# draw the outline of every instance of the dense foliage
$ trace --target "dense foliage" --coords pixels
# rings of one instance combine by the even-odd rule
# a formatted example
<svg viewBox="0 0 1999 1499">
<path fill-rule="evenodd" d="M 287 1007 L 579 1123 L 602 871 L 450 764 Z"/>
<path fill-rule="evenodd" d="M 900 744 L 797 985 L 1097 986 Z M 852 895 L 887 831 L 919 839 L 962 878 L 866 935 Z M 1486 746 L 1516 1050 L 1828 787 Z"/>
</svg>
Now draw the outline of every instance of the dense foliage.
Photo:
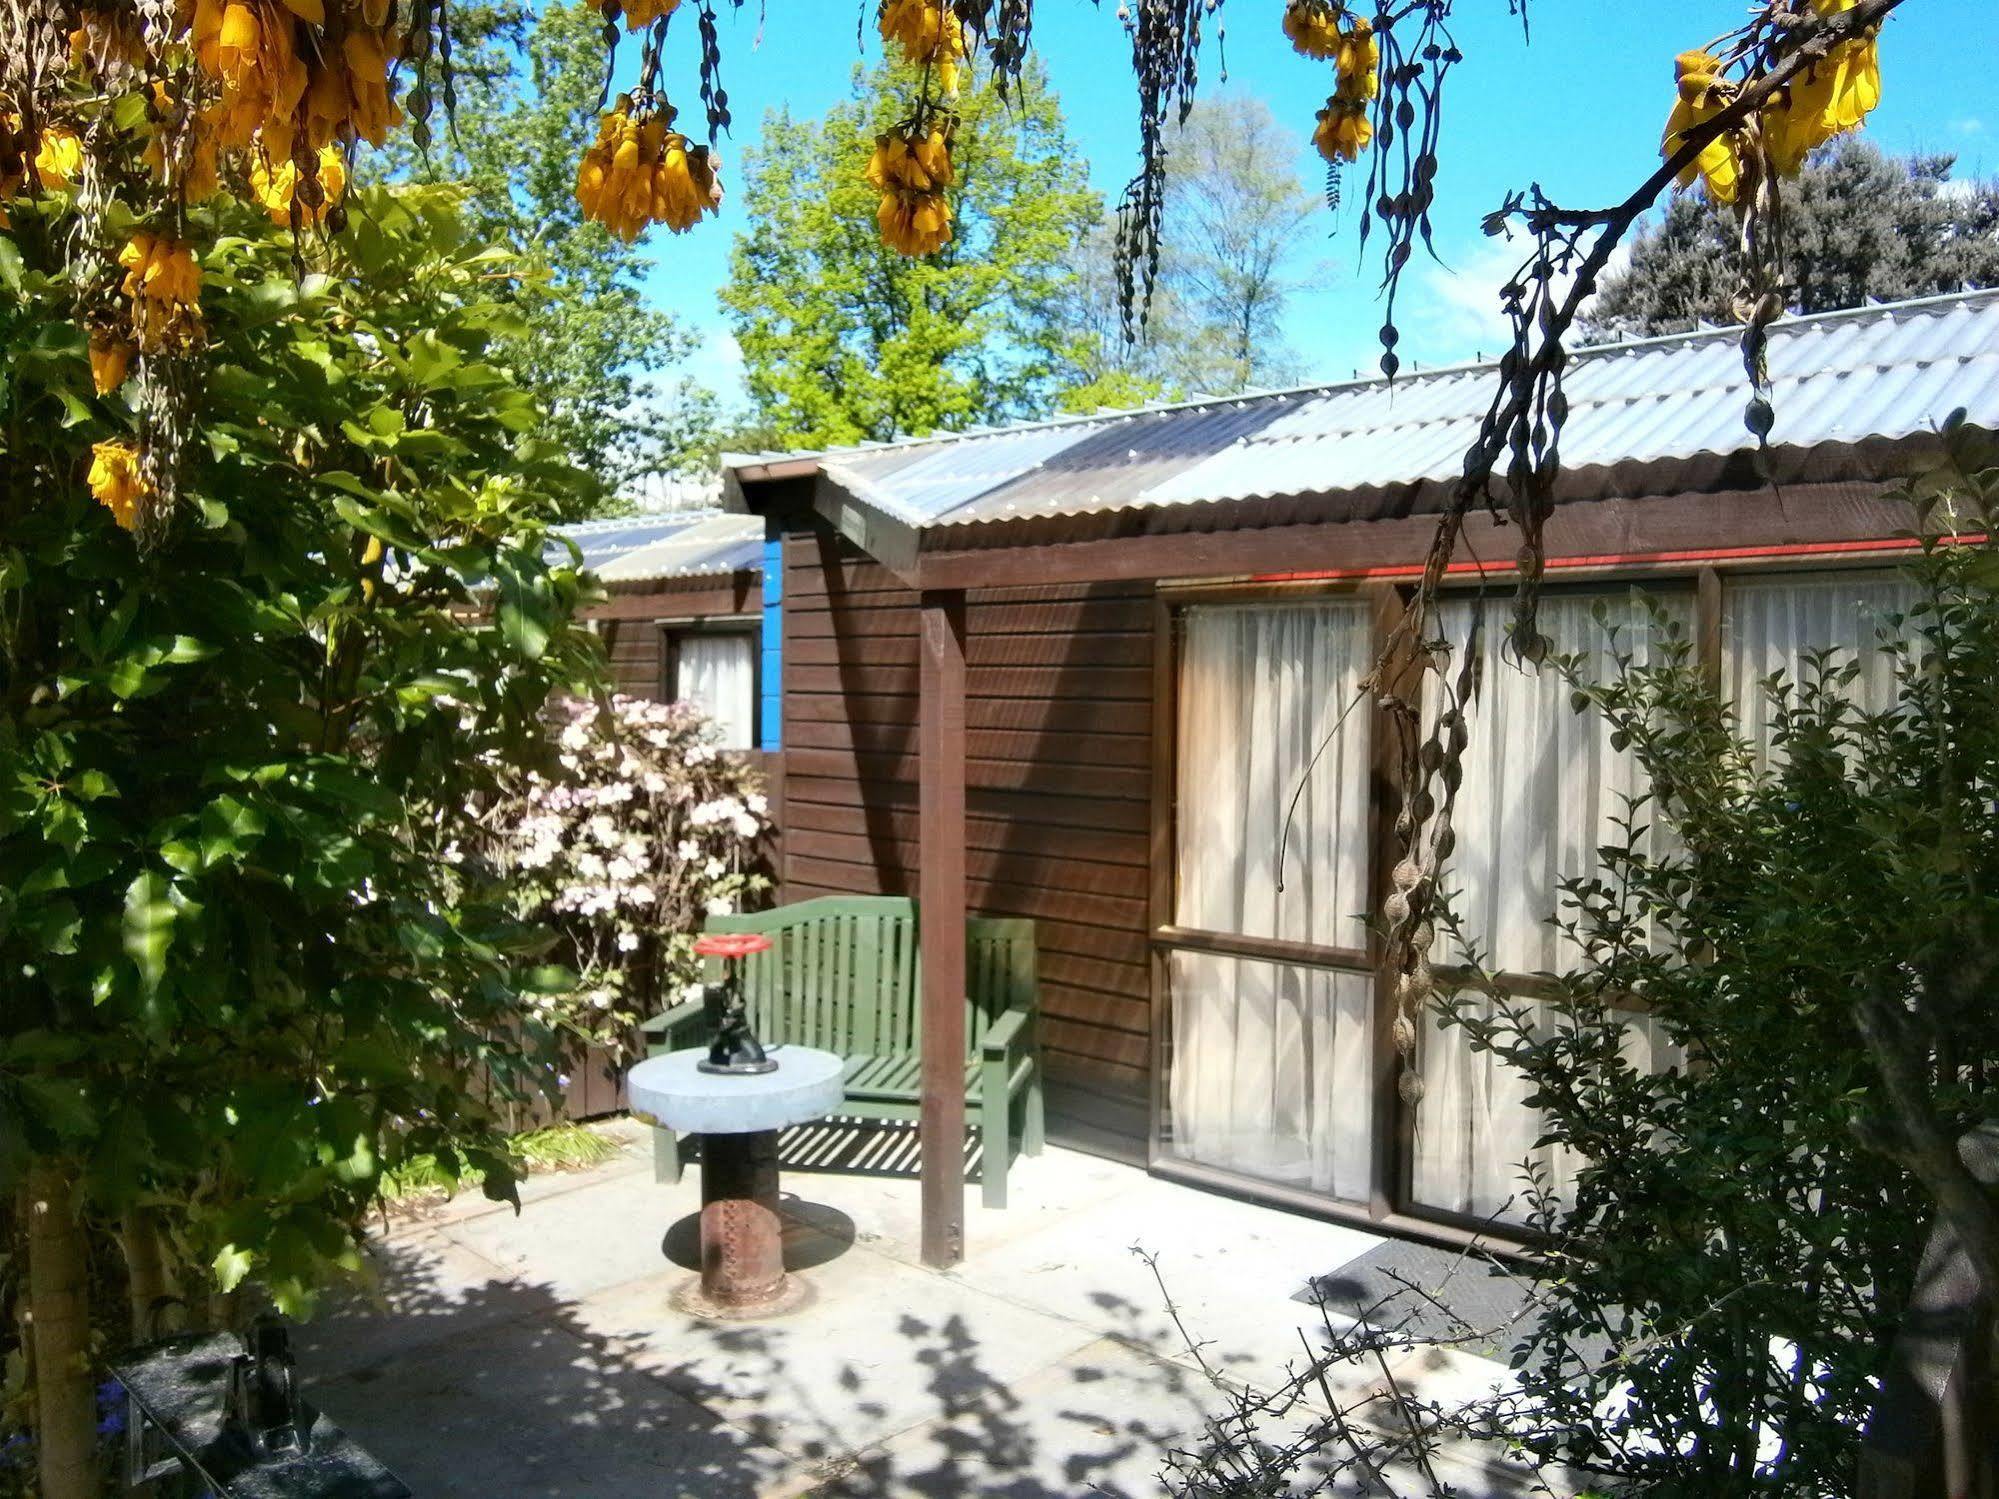
<svg viewBox="0 0 1999 1499">
<path fill-rule="evenodd" d="M 499 888 L 462 879 L 440 855 L 471 837 L 493 765 L 534 755 L 550 689 L 589 677 L 591 645 L 568 621 L 581 580 L 544 560 L 542 525 L 587 489 L 588 479 L 534 438 L 542 413 L 486 351 L 523 331 L 517 310 L 493 294 L 519 267 L 464 232 L 453 193 L 362 191 L 337 242 L 298 242 L 231 196 L 213 198 L 200 290 L 204 364 L 187 406 L 179 505 L 146 549 L 87 480 L 92 447 L 130 434 L 143 386 L 131 377 L 94 396 L 67 199 L 14 200 L 0 251 L 0 957 L 11 977 L 0 1015 L 0 1187 L 9 1202 L 25 1182 L 46 1494 L 81 1493 L 90 1420 L 81 1267 L 100 1235 L 117 1234 L 129 1269 L 135 1331 L 171 1289 L 197 1306 L 254 1278 L 284 1309 L 303 1309 L 326 1273 L 359 1267 L 354 1229 L 386 1167 L 414 1152 L 481 1169 L 490 1194 L 512 1190 L 493 1105 L 552 1076 L 536 1049 L 546 1028 L 516 1026 L 522 990 L 568 982 L 537 970 L 546 938 L 515 920 Z"/>
<path fill-rule="evenodd" d="M 526 272 L 504 289 L 524 315 L 521 331 L 495 351 L 547 412 L 542 435 L 592 471 L 609 495 L 633 490 L 650 474 L 683 471 L 712 453 L 715 395 L 675 370 L 693 351 L 695 338 L 676 318 L 650 301 L 644 289 L 650 258 L 582 215 L 574 194 L 574 151 L 593 131 L 604 72 L 599 39 L 601 18 L 591 6 L 556 3 L 540 9 L 531 28 L 511 6 L 457 8 L 456 88 L 460 106 L 455 127 L 420 153 L 403 141 L 392 142 L 391 170 L 423 181 L 464 183 L 466 216 L 479 238 L 515 250 Z"/>
<path fill-rule="evenodd" d="M 505 792 L 482 819 L 486 837 L 465 862 L 487 865 L 512 894 L 522 916 L 561 935 L 560 955 L 579 982 L 568 993 L 539 993 L 532 1004 L 545 1019 L 580 1039 L 621 1047 L 637 1019 L 679 1000 L 701 971 L 691 943 L 705 916 L 734 911 L 768 884 L 756 869 L 756 846 L 767 827 L 767 802 L 743 757 L 717 748 L 713 726 L 694 707 L 614 696 L 607 701 L 564 700 L 551 718 L 557 742 L 553 765 L 494 767 Z"/>
<path fill-rule="evenodd" d="M 747 161 L 742 189 L 749 225 L 734 244 L 731 281 L 721 292 L 742 350 L 755 416 L 774 446 L 823 446 L 1044 414 L 1077 375 L 1057 301 L 1074 276 L 1069 262 L 1102 210 L 1064 128 L 1058 102 L 1034 71 L 1010 105 L 990 87 L 967 89 L 961 100 L 954 155 L 958 177 L 955 238 L 935 255 L 915 262 L 882 245 L 873 221 L 876 191 L 855 167 L 861 146 L 885 129 L 896 106 L 882 93 L 889 77 L 856 78 L 854 95 L 816 122 L 774 113 L 764 122 L 764 146 Z"/>
<path fill-rule="evenodd" d="M 1547 1008 L 1508 1001 L 1490 1021 L 1460 1004 L 1454 1018 L 1531 1081 L 1547 1139 L 1583 1157 L 1571 1196 L 1539 1204 L 1553 1255 L 1540 1319 L 1529 1341 L 1525 1406 L 1509 1412 L 1532 1450 L 1635 1481 L 1658 1494 L 1848 1494 L 1886 1343 L 1902 1319 L 1929 1221 L 1948 1218 L 1979 1261 L 1991 1260 L 1990 1204 L 1957 1162 L 1957 1137 L 1992 1117 L 1984 1081 L 1999 1064 L 1999 1022 L 1989 991 L 1999 967 L 1999 704 L 1990 665 L 1999 646 L 1999 556 L 1988 543 L 1999 474 L 1959 471 L 1921 484 L 1926 541 L 1906 570 L 1915 604 L 1879 621 L 1878 653 L 1897 682 L 1896 702 L 1874 710 L 1855 701 L 1861 660 L 1828 653 L 1759 686 L 1773 698 L 1770 744 L 1759 751 L 1692 661 L 1686 640 L 1602 683 L 1578 682 L 1578 707 L 1603 714 L 1643 765 L 1651 784 L 1599 876 L 1567 887 L 1562 922 L 1584 954 Z M 1625 1043 L 1635 996 L 1679 1059 L 1661 1072 L 1634 1068 Z"/>
<path fill-rule="evenodd" d="M 1954 180 L 1951 156 L 1891 157 L 1865 138 L 1847 138 L 1808 161 L 1785 204 L 1786 306 L 1797 313 L 1815 313 L 1999 284 L 1999 183 Z M 1738 232 L 1732 216 L 1700 196 L 1675 197 L 1658 220 L 1632 237 L 1629 266 L 1607 279 L 1586 323 L 1592 335 L 1646 335 L 1686 331 L 1702 322 L 1721 324 L 1738 320 L 1731 256 Z"/>
</svg>

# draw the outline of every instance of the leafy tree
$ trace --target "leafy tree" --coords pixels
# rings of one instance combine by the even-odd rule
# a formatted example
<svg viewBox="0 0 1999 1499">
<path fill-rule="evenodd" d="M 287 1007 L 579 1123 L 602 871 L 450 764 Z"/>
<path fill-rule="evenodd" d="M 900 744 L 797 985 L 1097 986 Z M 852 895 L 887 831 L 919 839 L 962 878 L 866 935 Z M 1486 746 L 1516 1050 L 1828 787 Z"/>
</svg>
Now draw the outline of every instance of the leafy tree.
<svg viewBox="0 0 1999 1499">
<path fill-rule="evenodd" d="M 1113 226 L 1101 225 L 1078 262 L 1074 280 L 1064 294 L 1062 316 L 1082 382 L 1061 395 L 1061 406 L 1074 412 L 1272 386 L 1298 378 L 1302 365 L 1281 335 L 1288 298 L 1310 279 L 1294 262 L 1319 206 L 1291 166 L 1302 147 L 1259 99 L 1227 95 L 1197 104 L 1184 127 L 1175 134 L 1166 174 L 1166 239 L 1158 281 L 1136 339 L 1126 337 L 1113 261 Z"/>
<path fill-rule="evenodd" d="M 862 175 L 872 141 L 898 118 L 908 78 L 900 69 L 856 74 L 853 96 L 816 121 L 798 121 L 782 110 L 766 117 L 763 148 L 749 158 L 743 195 L 749 227 L 735 239 L 730 283 L 721 293 L 743 353 L 755 416 L 787 446 L 828 445 L 1043 415 L 1064 389 L 1083 382 L 1060 313 L 1076 251 L 1102 212 L 1065 131 L 1059 105 L 1036 66 L 1010 103 L 990 87 L 966 87 L 953 151 L 955 236 L 934 258 L 906 259 L 883 246 L 874 223 L 879 192 Z"/>
<path fill-rule="evenodd" d="M 428 151 L 396 136 L 387 153 L 393 173 L 424 181 L 467 184 L 466 216 L 474 235 L 517 251 L 523 270 L 513 292 L 524 315 L 523 330 L 496 351 L 547 411 L 542 434 L 592 471 L 607 490 L 626 488 L 646 474 L 687 471 L 712 458 L 716 396 L 689 378 L 668 374 L 695 349 L 695 336 L 645 295 L 648 256 L 582 215 L 574 197 L 577 144 L 594 134 L 604 76 L 600 15 L 593 6 L 555 2 L 527 27 L 523 9 L 507 3 L 458 13 L 454 72 L 458 106 L 453 126 L 433 131 Z"/>
<path fill-rule="evenodd" d="M 1169 300 L 1165 335 L 1152 334 L 1171 383 L 1186 392 L 1228 393 L 1295 380 L 1300 364 L 1282 338 L 1281 323 L 1288 298 L 1306 282 L 1293 261 L 1300 242 L 1322 206 L 1295 172 L 1302 143 L 1276 120 L 1267 105 L 1251 96 L 1229 95 L 1199 103 L 1175 137 L 1168 160 L 1163 285 Z"/>
<path fill-rule="evenodd" d="M 1784 195 L 1783 239 L 1787 257 L 1787 303 L 1793 312 L 1815 313 L 1959 290 L 1971 285 L 1999 285 L 1999 183 L 1953 183 L 1951 155 L 1892 158 L 1870 141 L 1849 136 L 1812 159 Z M 1592 333 L 1645 335 L 1687 330 L 1698 322 L 1735 322 L 1737 230 L 1731 215 L 1704 197 L 1687 194 L 1672 199 L 1660 220 L 1633 238 L 1629 268 L 1605 281 L 1588 323 Z"/>
<path fill-rule="evenodd" d="M 589 677 L 589 638 L 568 623 L 580 578 L 543 562 L 544 522 L 586 494 L 589 480 L 538 437 L 543 414 L 486 350 L 527 335 L 519 309 L 494 296 L 517 262 L 465 230 L 452 191 L 363 191 L 338 241 L 294 243 L 259 210 L 219 197 L 202 288 L 204 382 L 188 409 L 179 505 L 143 547 L 87 479 L 93 444 L 124 440 L 139 418 L 139 376 L 97 395 L 75 301 L 90 264 L 75 251 L 87 221 L 66 194 L 12 199 L 0 245 L 0 885 L 0 958 L 11 978 L 0 1016 L 0 1198 L 25 1216 L 41 1492 L 48 1499 L 94 1494 L 90 1276 L 101 1243 L 121 1246 L 135 1335 L 149 1329 L 158 1299 L 176 1290 L 198 1310 L 254 1281 L 283 1310 L 302 1311 L 326 1274 L 359 1269 L 357 1224 L 387 1167 L 416 1152 L 483 1171 L 490 1196 L 512 1192 L 494 1109 L 536 1085 L 540 1035 L 519 996 L 563 980 L 534 970 L 543 936 L 509 918 L 505 890 L 454 871 L 445 851 L 472 841 L 490 764 L 534 757 L 551 688 Z"/>
</svg>

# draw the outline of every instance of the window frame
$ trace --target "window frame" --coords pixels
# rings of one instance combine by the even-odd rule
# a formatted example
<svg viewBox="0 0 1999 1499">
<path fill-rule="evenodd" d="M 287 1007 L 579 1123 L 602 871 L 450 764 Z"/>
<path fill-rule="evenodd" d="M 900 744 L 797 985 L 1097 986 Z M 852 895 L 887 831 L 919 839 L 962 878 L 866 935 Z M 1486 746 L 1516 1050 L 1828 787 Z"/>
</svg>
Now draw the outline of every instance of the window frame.
<svg viewBox="0 0 1999 1499">
<path fill-rule="evenodd" d="M 1182 928 L 1174 922 L 1178 891 L 1178 708 L 1185 610 L 1212 604 L 1302 604 L 1329 598 L 1358 598 L 1371 602 L 1375 655 L 1381 660 L 1414 593 L 1416 568 L 1387 577 L 1257 581 L 1160 580 L 1154 595 L 1152 806 L 1148 931 L 1151 1012 L 1147 1168 L 1162 1176 L 1299 1210 L 1313 1216 L 1460 1245 L 1474 1242 L 1503 1251 L 1528 1252 L 1535 1242 L 1530 1230 L 1515 1230 L 1479 1217 L 1418 1204 L 1413 1197 L 1415 1113 L 1395 1087 L 1400 1062 L 1392 1041 L 1393 995 L 1377 933 L 1362 950 Z M 1372 1178 L 1365 1204 L 1199 1163 L 1172 1154 L 1168 1083 L 1172 1058 L 1170 958 L 1178 950 L 1350 972 L 1372 972 L 1375 982 L 1372 1048 Z M 1632 588 L 1692 594 L 1691 635 L 1696 666 L 1716 690 L 1726 691 L 1723 639 L 1727 583 L 1768 577 L 1883 573 L 1904 559 L 1902 552 L 1872 550 L 1752 556 L 1706 560 L 1644 559 L 1564 570 L 1545 583 L 1543 594 L 1616 594 Z M 1377 703 L 1368 711 L 1369 833 L 1367 886 L 1371 910 L 1379 910 L 1393 862 L 1393 825 L 1402 792 L 1389 719 Z M 1514 584 L 1511 573 L 1496 568 L 1486 577 L 1453 577 L 1446 585 L 1447 597 L 1487 589 L 1502 607 Z M 1495 974 L 1504 991 L 1530 998 L 1547 992 L 1545 982 L 1528 975 Z M 1415 665 L 1405 648 L 1390 670 L 1404 681 Z M 1641 1014 L 1645 1005 L 1634 995 L 1626 1005 Z"/>
<path fill-rule="evenodd" d="M 677 687 L 681 641 L 688 636 L 717 636 L 740 635 L 750 640 L 751 672 L 750 745 L 724 747 L 736 753 L 758 753 L 764 750 L 764 727 L 760 710 L 763 688 L 762 615 L 742 614 L 665 618 L 652 621 L 661 641 L 659 690 L 661 702 L 678 702 Z"/>
</svg>

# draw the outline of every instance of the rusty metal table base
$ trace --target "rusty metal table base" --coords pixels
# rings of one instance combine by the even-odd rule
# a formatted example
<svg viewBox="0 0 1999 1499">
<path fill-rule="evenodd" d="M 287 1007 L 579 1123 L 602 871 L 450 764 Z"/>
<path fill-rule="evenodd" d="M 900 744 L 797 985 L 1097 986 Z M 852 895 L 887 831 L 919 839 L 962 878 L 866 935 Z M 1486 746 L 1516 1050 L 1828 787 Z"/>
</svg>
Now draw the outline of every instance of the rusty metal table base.
<svg viewBox="0 0 1999 1499">
<path fill-rule="evenodd" d="M 701 1163 L 700 1277 L 676 1291 L 675 1303 L 692 1315 L 713 1319 L 744 1320 L 774 1316 L 798 1309 L 811 1300 L 809 1283 L 786 1276 L 783 1264 L 783 1222 L 778 1212 L 778 1131 L 703 1135 Z"/>
</svg>

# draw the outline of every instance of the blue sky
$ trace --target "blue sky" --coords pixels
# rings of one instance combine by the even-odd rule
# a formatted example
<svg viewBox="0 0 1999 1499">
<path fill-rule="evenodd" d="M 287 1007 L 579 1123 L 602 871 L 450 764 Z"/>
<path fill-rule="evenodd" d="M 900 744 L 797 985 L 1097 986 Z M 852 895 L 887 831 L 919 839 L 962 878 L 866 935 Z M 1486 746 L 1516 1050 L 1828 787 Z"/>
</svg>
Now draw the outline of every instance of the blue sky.
<svg viewBox="0 0 1999 1499">
<path fill-rule="evenodd" d="M 1511 189 L 1538 180 L 1557 201 L 1595 206 L 1622 196 L 1653 163 L 1672 88 L 1672 57 L 1739 20 L 1740 0 L 1531 0 L 1532 42 L 1501 0 L 1465 0 L 1456 32 L 1466 59 L 1450 77 L 1435 229 L 1443 266 L 1419 264 L 1404 291 L 1402 354 L 1422 366 L 1493 352 L 1502 336 L 1493 295 L 1519 256 L 1480 235 L 1479 220 Z M 1989 0 L 1905 0 L 1883 37 L 1884 98 L 1868 129 L 1887 150 L 1955 152 L 1959 176 L 1999 174 L 1999 8 Z M 843 5 L 780 3 L 763 16 L 757 0 L 721 17 L 723 72 L 737 126 L 721 143 L 728 186 L 769 109 L 782 104 L 801 116 L 822 112 L 846 94 L 854 61 L 855 14 L 868 0 Z M 1114 0 L 1039 0 L 1034 38 L 1096 186 L 1112 202 L 1136 165 L 1135 95 Z M 1345 211 L 1338 226 L 1324 210 L 1296 248 L 1297 267 L 1316 270 L 1313 287 L 1292 298 L 1286 336 L 1310 378 L 1338 379 L 1373 366 L 1381 314 L 1372 267 L 1358 262 L 1354 215 Z M 1233 0 L 1224 7 L 1227 82 L 1211 36 L 1204 60 L 1202 92 L 1236 91 L 1259 95 L 1298 135 L 1297 171 L 1315 192 L 1323 171 L 1306 138 L 1327 91 L 1327 66 L 1295 55 L 1281 32 L 1279 0 Z M 738 360 L 715 294 L 726 278 L 730 240 L 742 221 L 733 198 L 718 217 L 679 237 L 654 229 L 644 244 L 656 267 L 648 291 L 704 339 L 690 372 L 739 401 Z M 668 90 L 695 114 L 695 27 L 675 25 L 664 70 Z"/>
</svg>

